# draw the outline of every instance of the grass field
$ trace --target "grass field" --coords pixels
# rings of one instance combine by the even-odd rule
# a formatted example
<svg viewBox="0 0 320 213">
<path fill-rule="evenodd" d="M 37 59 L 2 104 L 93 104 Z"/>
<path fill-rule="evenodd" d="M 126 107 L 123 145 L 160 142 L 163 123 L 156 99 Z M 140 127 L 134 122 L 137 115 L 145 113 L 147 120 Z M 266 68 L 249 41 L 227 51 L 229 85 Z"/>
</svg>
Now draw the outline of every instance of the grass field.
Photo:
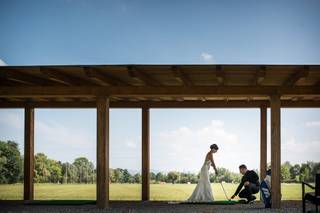
<svg viewBox="0 0 320 213">
<path fill-rule="evenodd" d="M 96 198 L 95 194 L 96 186 L 95 184 L 65 184 L 67 185 L 59 184 L 35 184 L 34 187 L 36 200 L 73 200 L 71 199 L 80 200 L 95 200 Z M 196 184 L 151 184 L 151 200 L 186 200 L 191 194 Z M 110 184 L 110 200 L 140 200 L 141 184 Z M 23 184 L 8 184 L 4 185 L 0 185 L 0 200 L 19 200 L 23 199 Z M 301 184 L 282 184 L 282 200 L 301 200 Z M 214 197 L 217 200 L 223 200 L 225 197 L 220 184 L 214 183 L 212 185 Z M 229 197 L 233 194 L 237 186 L 236 184 L 224 183 L 224 187 Z M 258 194 L 257 198 L 259 198 Z"/>
</svg>

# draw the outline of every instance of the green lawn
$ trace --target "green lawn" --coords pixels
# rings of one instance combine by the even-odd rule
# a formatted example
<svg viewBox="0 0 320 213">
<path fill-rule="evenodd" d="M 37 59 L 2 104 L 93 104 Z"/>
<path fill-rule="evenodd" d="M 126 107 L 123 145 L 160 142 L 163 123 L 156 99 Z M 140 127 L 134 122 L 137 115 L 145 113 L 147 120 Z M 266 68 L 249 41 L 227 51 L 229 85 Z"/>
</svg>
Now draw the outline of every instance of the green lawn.
<svg viewBox="0 0 320 213">
<path fill-rule="evenodd" d="M 74 199 L 79 200 L 95 200 L 96 196 L 95 197 L 96 184 L 91 184 L 35 184 L 34 187 L 36 200 L 70 200 Z M 151 184 L 151 200 L 186 200 L 191 194 L 196 184 Z M 110 200 L 140 200 L 141 184 L 110 184 Z M 7 184 L 5 185 L 0 185 L 0 200 L 18 200 L 23 198 L 23 184 Z M 301 184 L 282 184 L 282 200 L 301 200 Z M 226 199 L 219 183 L 212 184 L 214 197 L 217 200 Z M 237 186 L 236 184 L 231 184 L 225 183 L 224 186 L 229 197 L 233 194 Z"/>
</svg>

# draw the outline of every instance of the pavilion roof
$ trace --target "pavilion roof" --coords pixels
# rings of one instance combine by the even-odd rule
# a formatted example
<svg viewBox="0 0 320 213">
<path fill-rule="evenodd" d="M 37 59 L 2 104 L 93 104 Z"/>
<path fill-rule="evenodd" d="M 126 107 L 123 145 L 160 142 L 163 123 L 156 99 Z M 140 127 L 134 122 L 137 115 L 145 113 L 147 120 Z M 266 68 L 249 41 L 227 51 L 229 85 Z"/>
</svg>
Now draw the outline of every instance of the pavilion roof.
<svg viewBox="0 0 320 213">
<path fill-rule="evenodd" d="M 219 65 L 70 65 L 48 66 L 0 66 L 0 104 L 4 106 L 9 103 L 14 105 L 14 103 L 42 103 L 46 105 L 61 103 L 85 103 L 89 105 L 94 102 L 97 96 L 108 95 L 112 103 L 123 103 L 127 106 L 133 106 L 145 103 L 151 103 L 161 106 L 172 103 L 183 102 L 190 106 L 197 106 L 198 102 L 219 103 L 228 102 L 232 105 L 232 101 L 239 102 L 250 102 L 254 106 L 268 101 L 270 95 L 277 94 L 281 95 L 281 100 L 289 104 L 308 102 L 310 106 L 314 103 L 319 107 L 320 97 L 320 65 L 230 65 L 223 64 Z"/>
</svg>

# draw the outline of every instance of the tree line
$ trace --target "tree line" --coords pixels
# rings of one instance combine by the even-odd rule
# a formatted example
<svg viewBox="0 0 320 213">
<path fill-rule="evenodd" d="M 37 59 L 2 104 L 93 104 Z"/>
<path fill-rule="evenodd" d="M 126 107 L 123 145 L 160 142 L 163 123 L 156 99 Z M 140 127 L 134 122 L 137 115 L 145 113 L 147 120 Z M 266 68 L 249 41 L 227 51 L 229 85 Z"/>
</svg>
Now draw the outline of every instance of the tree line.
<svg viewBox="0 0 320 213">
<path fill-rule="evenodd" d="M 303 181 L 312 183 L 315 182 L 315 175 L 320 172 L 320 162 L 315 162 L 309 161 L 305 163 L 292 165 L 289 161 L 285 162 L 281 165 L 281 180 L 282 182 L 291 183 L 295 183 Z"/>
<path fill-rule="evenodd" d="M 67 162 L 63 162 L 48 158 L 44 153 L 37 153 L 34 157 L 34 183 L 61 183 L 65 184 L 70 183 L 96 183 L 96 169 L 93 163 L 84 157 L 78 157 L 71 163 Z M 8 183 L 10 184 L 19 182 L 23 182 L 23 157 L 20 153 L 19 148 L 17 143 L 13 141 L 0 141 L 0 184 Z M 291 165 L 290 162 L 286 162 L 281 165 L 281 182 L 299 182 L 303 181 L 310 182 L 314 182 L 315 173 L 320 173 L 320 163 L 310 162 L 299 164 Z M 150 172 L 150 179 L 151 183 L 197 183 L 199 176 L 199 174 L 189 172 L 189 173 L 175 171 L 171 171 L 167 173 L 161 172 Z M 139 172 L 134 174 L 130 173 L 127 169 L 118 168 L 112 169 L 109 170 L 109 183 L 141 183 L 141 175 Z M 210 173 L 210 182 L 219 182 L 238 183 L 241 179 L 241 175 L 230 171 L 224 168 L 218 168 L 218 175 Z"/>
</svg>

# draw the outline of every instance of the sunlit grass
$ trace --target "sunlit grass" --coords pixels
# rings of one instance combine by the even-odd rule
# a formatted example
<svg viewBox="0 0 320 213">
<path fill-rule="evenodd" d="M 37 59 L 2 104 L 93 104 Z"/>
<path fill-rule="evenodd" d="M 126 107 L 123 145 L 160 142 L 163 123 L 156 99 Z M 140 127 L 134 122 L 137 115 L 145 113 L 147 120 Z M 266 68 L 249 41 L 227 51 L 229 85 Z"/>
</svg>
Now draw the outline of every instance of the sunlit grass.
<svg viewBox="0 0 320 213">
<path fill-rule="evenodd" d="M 34 187 L 36 200 L 96 200 L 96 184 L 35 184 Z M 191 194 L 196 185 L 194 184 L 151 184 L 150 189 L 150 196 L 151 200 L 186 200 Z M 110 200 L 141 200 L 141 184 L 110 184 Z M 23 200 L 23 184 L 4 184 L 0 186 L 0 200 Z M 282 184 L 282 200 L 301 200 L 301 184 Z M 212 184 L 212 188 L 215 200 L 226 200 L 225 196 L 219 183 Z M 224 183 L 223 185 L 229 198 L 233 194 L 237 186 L 236 184 Z M 258 194 L 256 198 L 260 198 Z"/>
</svg>

